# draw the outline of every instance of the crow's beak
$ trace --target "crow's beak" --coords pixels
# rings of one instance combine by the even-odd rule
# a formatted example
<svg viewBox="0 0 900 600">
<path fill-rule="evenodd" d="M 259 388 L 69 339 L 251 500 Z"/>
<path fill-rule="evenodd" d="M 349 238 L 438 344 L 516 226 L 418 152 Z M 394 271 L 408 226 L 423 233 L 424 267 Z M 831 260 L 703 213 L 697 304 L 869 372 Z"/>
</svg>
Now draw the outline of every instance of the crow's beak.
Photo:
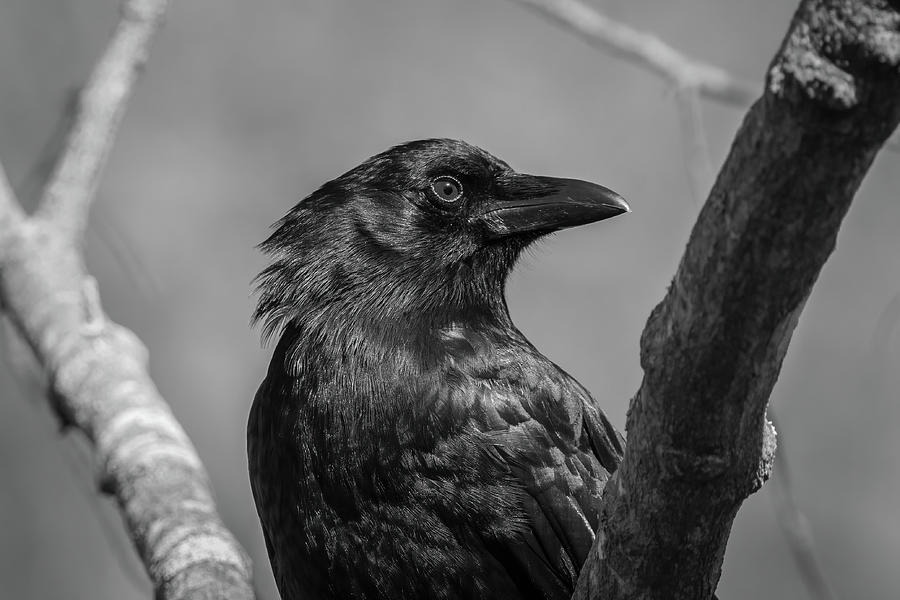
<svg viewBox="0 0 900 600">
<path fill-rule="evenodd" d="M 537 176 L 515 173 L 499 178 L 497 199 L 486 203 L 474 218 L 485 226 L 490 236 L 495 238 L 525 232 L 548 232 L 603 220 L 630 211 L 629 206 L 619 194 L 603 186 L 579 180 Z"/>
</svg>

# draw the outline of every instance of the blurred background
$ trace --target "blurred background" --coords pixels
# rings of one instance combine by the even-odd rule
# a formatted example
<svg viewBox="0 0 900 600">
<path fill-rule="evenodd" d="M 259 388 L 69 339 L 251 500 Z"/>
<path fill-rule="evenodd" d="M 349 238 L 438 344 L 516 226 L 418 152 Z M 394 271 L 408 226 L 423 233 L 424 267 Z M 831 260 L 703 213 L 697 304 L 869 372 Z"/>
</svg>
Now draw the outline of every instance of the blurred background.
<svg viewBox="0 0 900 600">
<path fill-rule="evenodd" d="M 600 52 L 516 3 L 505 0 L 256 0 L 194 0 L 174 3 L 131 103 L 94 209 L 85 252 L 109 315 L 137 333 L 150 348 L 150 373 L 193 440 L 210 473 L 222 516 L 253 557 L 261 599 L 277 598 L 246 477 L 245 422 L 251 400 L 270 355 L 249 326 L 251 278 L 265 265 L 255 246 L 287 208 L 321 184 L 392 144 L 423 137 L 461 137 L 498 155 L 518 170 L 598 181 L 624 194 L 635 211 L 626 217 L 556 235 L 523 259 L 508 288 L 512 317 L 538 347 L 592 390 L 621 429 L 629 399 L 639 385 L 638 340 L 646 318 L 670 281 L 700 205 L 685 167 L 686 146 L 673 91 L 656 76 Z M 803 314 L 773 398 L 796 498 L 811 523 L 826 572 L 842 598 L 896 599 L 900 581 L 900 402 L 900 234 L 900 154 L 883 152 L 867 177 Z M 61 436 L 43 394 L 41 378 L 21 346 L 9 341 L 7 326 L 0 377 L 0 596 L 19 599 L 150 598 L 152 593 L 111 500 L 98 495 L 90 455 L 80 434 Z M 26 204 L 34 199 L 35 169 L 72 91 L 83 82 L 104 46 L 119 13 L 117 0 L 3 0 L 0 4 L 0 158 Z M 599 0 L 593 4 L 614 18 L 656 34 L 682 51 L 726 68 L 758 86 L 790 20 L 795 1 Z M 777 522 L 771 483 L 744 503 L 729 542 L 718 596 L 729 599 L 804 598 L 806 593 Z M 744 110 L 703 101 L 702 110 L 714 169 L 721 164 Z"/>
</svg>

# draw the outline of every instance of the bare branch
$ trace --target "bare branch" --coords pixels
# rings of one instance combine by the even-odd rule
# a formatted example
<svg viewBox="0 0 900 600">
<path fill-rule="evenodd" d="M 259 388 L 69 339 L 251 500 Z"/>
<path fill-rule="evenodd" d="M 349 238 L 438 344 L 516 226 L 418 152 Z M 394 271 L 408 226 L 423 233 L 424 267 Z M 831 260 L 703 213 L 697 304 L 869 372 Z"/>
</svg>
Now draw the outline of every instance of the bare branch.
<svg viewBox="0 0 900 600">
<path fill-rule="evenodd" d="M 667 295 L 650 316 L 641 339 L 641 362 L 645 375 L 628 413 L 625 458 L 604 491 L 600 530 L 579 581 L 574 598 L 711 598 L 716 588 L 731 524 L 743 500 L 763 484 L 771 468 L 775 445 L 775 429 L 765 418 L 766 406 L 802 308 L 822 267 L 833 249 L 840 224 L 867 169 L 900 120 L 900 4 L 883 0 L 802 0 L 784 42 L 769 69 L 765 95 L 751 107 L 696 224 Z"/>
<path fill-rule="evenodd" d="M 839 600 L 825 574 L 825 571 L 818 558 L 810 524 L 794 499 L 790 475 L 782 442 L 776 453 L 772 479 L 770 486 L 779 524 L 786 538 L 811 600 Z M 770 413 L 770 419 L 775 422 Z"/>
<path fill-rule="evenodd" d="M 670 81 L 679 89 L 695 89 L 703 96 L 729 104 L 748 106 L 760 93 L 752 86 L 735 78 L 723 69 L 687 57 L 655 36 L 614 21 L 580 0 L 516 0 L 570 30 L 591 44 L 659 74 Z"/>
<path fill-rule="evenodd" d="M 2 164 L 0 164 L 0 268 L 2 268 L 2 241 L 6 239 L 10 233 L 18 228 L 25 219 L 26 215 L 17 201 L 13 190 Z"/>
<path fill-rule="evenodd" d="M 36 216 L 50 222 L 72 241 L 79 239 L 87 223 L 88 212 L 127 103 L 140 70 L 146 60 L 149 46 L 155 33 L 161 24 L 167 7 L 167 0 L 126 0 L 122 6 L 122 16 L 106 50 L 79 96 L 74 121 L 55 169 L 44 191 Z"/>
<path fill-rule="evenodd" d="M 19 202 L 24 206 L 32 206 L 36 204 L 38 198 L 42 193 L 55 169 L 72 126 L 78 103 L 78 89 L 71 89 L 66 94 L 59 115 L 50 135 L 45 141 L 31 166 L 26 172 L 24 177 L 14 188 Z"/>
<path fill-rule="evenodd" d="M 147 350 L 132 332 L 108 320 L 103 310 L 95 280 L 87 274 L 78 247 L 97 182 L 133 84 L 151 38 L 162 19 L 166 2 L 155 0 L 125 0 L 121 22 L 84 92 L 74 125 L 38 212 L 30 219 L 24 214 L 0 165 L 0 299 L 5 310 L 50 377 L 52 405 L 65 426 L 80 429 L 92 445 L 102 490 L 115 496 L 130 534 L 160 600 L 253 599 L 250 560 L 216 513 L 208 477 L 193 446 L 147 374 Z"/>
<path fill-rule="evenodd" d="M 24 223 L 5 252 L 0 277 L 0 291 L 9 314 L 50 375 L 53 406 L 65 425 L 81 429 L 93 445 L 102 490 L 116 496 L 130 534 L 161 599 L 216 598 L 253 598 L 249 560 L 217 515 L 207 475 L 189 439 L 175 419 L 146 372 L 147 351 L 133 333 L 109 321 L 101 308 L 94 280 L 85 274 L 80 258 L 56 230 L 40 222 Z"/>
<path fill-rule="evenodd" d="M 694 201 L 699 204 L 705 196 L 711 184 L 713 173 L 708 145 L 704 128 L 698 95 L 694 88 L 678 89 L 678 106 L 681 126 L 685 141 L 685 151 L 683 155 Z"/>
<path fill-rule="evenodd" d="M 877 319 L 870 343 L 870 362 L 879 363 L 885 361 L 885 357 L 889 355 L 891 340 L 897 331 L 900 324 L 900 292 L 894 294 Z"/>
</svg>

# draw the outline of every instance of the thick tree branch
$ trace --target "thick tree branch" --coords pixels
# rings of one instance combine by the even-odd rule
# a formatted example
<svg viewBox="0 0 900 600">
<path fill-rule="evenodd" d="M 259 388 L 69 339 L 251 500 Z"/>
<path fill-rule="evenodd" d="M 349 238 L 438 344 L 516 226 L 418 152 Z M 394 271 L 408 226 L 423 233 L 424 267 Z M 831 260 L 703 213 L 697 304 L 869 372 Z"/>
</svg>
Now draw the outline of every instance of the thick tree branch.
<svg viewBox="0 0 900 600">
<path fill-rule="evenodd" d="M 748 106 L 758 94 L 755 87 L 737 79 L 722 69 L 688 57 L 655 36 L 632 28 L 609 18 L 580 0 L 516 0 L 570 30 L 591 44 L 652 71 L 672 82 L 678 88 L 694 89 L 703 96 L 730 104 Z"/>
<path fill-rule="evenodd" d="M 653 310 L 641 340 L 642 385 L 631 404 L 627 420 L 628 440 L 624 461 L 605 490 L 601 529 L 576 590 L 576 598 L 711 598 L 716 587 L 729 532 L 738 507 L 768 476 L 774 452 L 774 430 L 765 418 L 766 406 L 799 315 L 823 264 L 834 247 L 839 226 L 866 171 L 900 119 L 900 2 L 882 0 L 803 0 L 768 74 L 765 94 L 750 109 L 694 229 L 666 298 Z"/>
<path fill-rule="evenodd" d="M 93 200 L 100 178 L 135 82 L 146 59 L 150 44 L 164 17 L 168 2 L 164 0 L 129 0 L 122 3 L 122 15 L 111 40 L 77 99 L 74 118 L 62 151 L 43 194 L 36 215 L 54 224 L 62 234 L 74 240 L 80 237 L 86 226 L 89 205 Z"/>
<path fill-rule="evenodd" d="M 86 271 L 78 249 L 91 200 L 137 72 L 165 9 L 164 0 L 129 0 L 123 4 L 123 16 L 110 45 L 85 88 L 79 113 L 37 214 L 30 219 L 24 214 L 0 165 L 0 298 L 6 311 L 51 378 L 51 400 L 64 425 L 77 427 L 88 437 L 94 449 L 101 489 L 116 497 L 128 529 L 160 599 L 253 599 L 249 559 L 216 513 L 208 477 L 193 446 L 147 374 L 147 350 L 132 332 L 106 319 L 95 283 Z"/>
</svg>

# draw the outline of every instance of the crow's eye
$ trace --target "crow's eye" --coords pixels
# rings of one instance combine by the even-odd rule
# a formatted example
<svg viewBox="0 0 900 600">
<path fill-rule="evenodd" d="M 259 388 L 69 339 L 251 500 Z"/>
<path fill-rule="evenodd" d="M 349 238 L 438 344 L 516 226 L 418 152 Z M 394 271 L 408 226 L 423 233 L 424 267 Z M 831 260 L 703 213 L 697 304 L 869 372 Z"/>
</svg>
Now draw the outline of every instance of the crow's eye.
<svg viewBox="0 0 900 600">
<path fill-rule="evenodd" d="M 459 200 L 463 194 L 463 189 L 461 184 L 456 178 L 446 175 L 434 178 L 431 183 L 431 189 L 437 199 L 445 203 L 453 203 Z"/>
</svg>

